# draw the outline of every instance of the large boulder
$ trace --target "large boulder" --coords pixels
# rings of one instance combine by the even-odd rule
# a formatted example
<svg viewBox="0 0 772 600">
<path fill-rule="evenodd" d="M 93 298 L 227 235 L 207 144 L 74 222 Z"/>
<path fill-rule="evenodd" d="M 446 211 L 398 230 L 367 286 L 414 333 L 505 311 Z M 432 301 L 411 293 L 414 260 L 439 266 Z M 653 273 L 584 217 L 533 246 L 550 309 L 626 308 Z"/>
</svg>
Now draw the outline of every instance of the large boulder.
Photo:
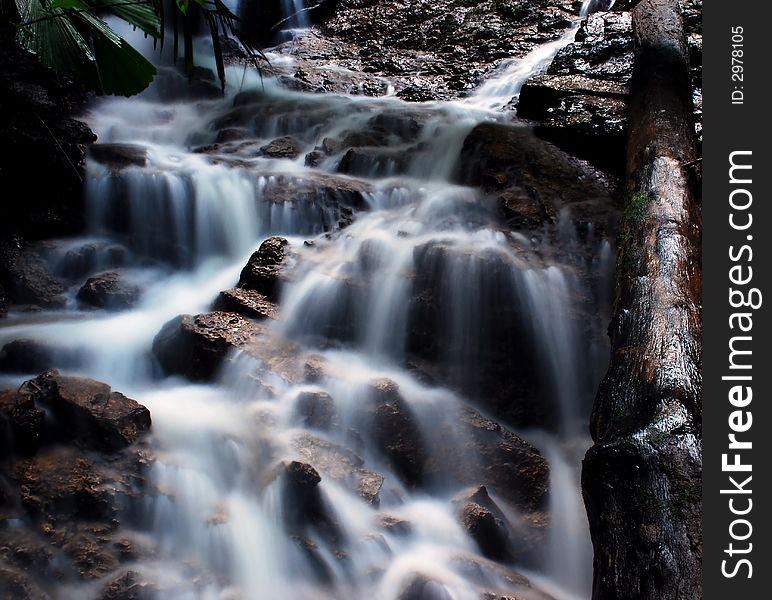
<svg viewBox="0 0 772 600">
<path fill-rule="evenodd" d="M 297 461 L 291 461 L 281 466 L 279 481 L 282 488 L 282 514 L 288 526 L 297 533 L 302 533 L 305 529 L 309 528 L 317 532 L 324 537 L 326 541 L 333 543 L 338 542 L 340 535 L 339 526 L 335 520 L 334 513 L 328 504 L 319 487 L 321 476 L 310 464 Z"/>
<path fill-rule="evenodd" d="M 526 127 L 496 123 L 484 123 L 475 127 L 465 139 L 460 158 L 459 183 L 481 187 L 498 198 L 499 207 L 505 220 L 516 228 L 540 226 L 544 224 L 555 223 L 559 210 L 569 205 L 579 219 L 584 212 L 600 220 L 608 217 L 609 208 L 613 206 L 611 181 L 601 173 L 555 147 L 537 138 Z"/>
<path fill-rule="evenodd" d="M 287 255 L 286 247 L 290 244 L 286 239 L 279 237 L 270 237 L 262 243 L 258 250 L 252 254 L 247 264 L 242 271 L 239 280 L 239 287 L 250 290 L 259 292 L 271 301 L 277 301 L 280 291 L 283 264 Z"/>
<path fill-rule="evenodd" d="M 377 507 L 380 501 L 379 494 L 384 482 L 383 476 L 364 467 L 364 460 L 355 452 L 351 449 L 310 434 L 302 434 L 295 437 L 292 441 L 293 448 L 302 461 L 306 462 L 330 479 L 339 483 L 356 493 L 369 504 Z"/>
<path fill-rule="evenodd" d="M 475 87 L 484 75 L 494 69 L 504 59 L 522 57 L 540 43 L 556 39 L 567 29 L 578 8 L 577 3 L 567 2 L 482 0 L 471 4 L 465 0 L 396 0 L 340 0 L 333 16 L 323 24 L 323 30 L 330 44 L 319 44 L 309 36 L 298 41 L 291 51 L 297 61 L 292 67 L 302 69 L 306 81 L 312 89 L 332 90 L 336 84 L 345 86 L 343 90 L 373 95 L 385 93 L 377 84 L 378 77 L 388 80 L 398 96 L 409 101 L 437 100 L 458 97 Z M 363 76 L 342 82 L 315 77 L 312 63 L 331 60 L 333 56 L 341 64 Z"/>
<path fill-rule="evenodd" d="M 460 521 L 465 530 L 478 545 L 483 555 L 491 559 L 505 561 L 511 556 L 509 547 L 510 543 L 509 534 L 505 522 L 496 516 L 493 511 L 477 503 L 470 502 L 463 505 L 459 512 Z"/>
<path fill-rule="evenodd" d="M 97 144 L 92 144 L 89 149 L 89 157 L 94 161 L 105 166 L 113 171 L 118 171 L 130 167 L 144 167 L 147 163 L 147 148 L 143 146 L 132 144 L 101 143 Z"/>
<path fill-rule="evenodd" d="M 34 339 L 19 339 L 8 343 L 0 349 L 0 372 L 21 373 L 38 373 L 54 367 L 72 367 L 79 363 L 80 357 L 78 351 L 48 344 Z"/>
<path fill-rule="evenodd" d="M 329 430 L 337 425 L 337 412 L 334 400 L 328 393 L 321 391 L 302 391 L 297 397 L 295 404 L 295 415 L 298 422 L 305 427 L 323 430 Z"/>
<path fill-rule="evenodd" d="M 436 436 L 426 466 L 427 472 L 434 476 L 445 474 L 465 485 L 482 485 L 524 513 L 539 511 L 545 507 L 549 488 L 549 464 L 535 447 L 513 432 L 469 407 L 464 407 L 452 422 L 443 423 L 442 428 L 453 428 L 455 435 Z M 462 441 L 446 445 L 445 440 L 451 439 L 458 440 L 459 434 Z"/>
<path fill-rule="evenodd" d="M 133 570 L 127 570 L 109 581 L 105 586 L 99 600 L 152 600 L 158 597 L 159 589 L 157 585 L 149 581 L 138 572 Z"/>
<path fill-rule="evenodd" d="M 21 402 L 33 402 L 49 409 L 58 421 L 65 435 L 83 439 L 97 447 L 109 450 L 125 447 L 135 442 L 142 433 L 149 430 L 151 423 L 150 413 L 147 408 L 118 392 L 112 391 L 109 385 L 90 379 L 60 375 L 57 371 L 51 370 L 34 379 L 24 383 L 18 391 Z"/>
<path fill-rule="evenodd" d="M 424 482 L 424 464 L 426 460 L 425 444 L 414 416 L 409 406 L 400 393 L 398 385 L 391 380 L 385 378 L 372 381 L 370 385 L 370 413 L 375 444 L 392 470 L 409 486 L 418 486 Z"/>
<path fill-rule="evenodd" d="M 299 156 L 302 149 L 301 143 L 295 138 L 291 136 L 285 136 L 273 140 L 269 143 L 261 148 L 262 153 L 270 158 L 285 159 L 294 159 Z"/>
<path fill-rule="evenodd" d="M 77 300 L 83 305 L 105 309 L 127 309 L 133 307 L 139 299 L 140 291 L 138 286 L 125 282 L 120 274 L 116 272 L 106 272 L 88 279 L 77 293 Z"/>
<path fill-rule="evenodd" d="M 171 320 L 164 325 L 153 341 L 153 352 L 164 370 L 170 374 L 179 374 L 198 381 L 211 379 L 217 372 L 223 362 L 232 351 L 249 346 L 253 342 L 258 330 L 257 325 L 239 314 L 218 311 L 197 315 L 181 315 Z"/>
<path fill-rule="evenodd" d="M 0 447 L 0 455 L 17 451 L 23 454 L 33 454 L 39 447 L 43 434 L 43 427 L 45 415 L 44 411 L 36 406 L 33 400 L 30 396 L 19 393 L 15 390 L 2 390 L 0 394 L 0 429 L 5 429 L 8 435 Z M 4 420 L 5 428 L 1 427 Z"/>
<path fill-rule="evenodd" d="M 0 564 L 0 591 L 4 600 L 49 600 L 50 597 L 38 586 L 28 574 L 21 570 L 13 569 Z"/>
<path fill-rule="evenodd" d="M 25 305 L 37 308 L 62 308 L 67 303 L 64 294 L 65 288 L 52 274 L 47 264 L 41 256 L 32 248 L 23 244 L 17 240 L 0 240 L 0 284 L 7 295 L 8 304 Z"/>
<path fill-rule="evenodd" d="M 628 84 L 632 73 L 632 36 L 630 12 L 606 12 L 593 14 L 583 21 L 574 41 L 561 49 L 546 72 L 531 79 L 522 88 L 517 106 L 518 116 L 537 121 L 536 133 L 575 155 L 589 160 L 608 171 L 620 174 L 624 167 L 624 146 L 626 137 Z"/>
</svg>

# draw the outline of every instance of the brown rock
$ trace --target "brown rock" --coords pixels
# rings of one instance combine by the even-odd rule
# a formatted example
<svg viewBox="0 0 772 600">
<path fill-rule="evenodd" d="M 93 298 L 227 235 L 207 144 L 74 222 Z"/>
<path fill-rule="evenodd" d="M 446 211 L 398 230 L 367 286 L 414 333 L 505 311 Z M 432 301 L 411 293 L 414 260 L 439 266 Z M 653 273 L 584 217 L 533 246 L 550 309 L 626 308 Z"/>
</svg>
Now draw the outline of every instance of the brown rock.
<svg viewBox="0 0 772 600">
<path fill-rule="evenodd" d="M 296 139 L 290 136 L 278 138 L 260 149 L 266 156 L 273 158 L 281 158 L 294 159 L 298 157 L 302 149 L 301 143 Z"/>
<path fill-rule="evenodd" d="M 137 286 L 125 283 L 118 272 L 107 272 L 88 279 L 78 292 L 77 300 L 82 304 L 97 308 L 110 309 L 127 309 L 133 307 L 139 299 L 140 291 Z"/>
<path fill-rule="evenodd" d="M 275 320 L 278 316 L 278 307 L 259 292 L 252 290 L 237 288 L 221 291 L 212 308 L 216 311 L 230 312 L 237 313 L 247 318 L 260 320 L 267 319 Z"/>
<path fill-rule="evenodd" d="M 31 339 L 20 339 L 7 343 L 0 351 L 0 372 L 27 373 L 35 373 L 44 371 L 55 366 L 72 367 L 79 362 L 78 352 L 68 349 L 50 346 L 39 341 Z"/>
<path fill-rule="evenodd" d="M 32 579 L 31 577 L 22 571 L 10 568 L 0 565 L 0 593 L 3 600 L 49 600 L 49 596 L 42 591 Z"/>
<path fill-rule="evenodd" d="M 511 558 L 509 534 L 505 522 L 495 516 L 492 511 L 474 502 L 470 502 L 463 505 L 459 513 L 461 523 L 467 533 L 478 545 L 483 555 L 494 560 L 506 561 Z"/>
<path fill-rule="evenodd" d="M 147 149 L 143 146 L 131 144 L 103 143 L 98 144 L 92 144 L 89 149 L 89 155 L 91 159 L 114 170 L 120 170 L 132 166 L 144 167 L 147 162 Z"/>
<path fill-rule="evenodd" d="M 46 263 L 41 256 L 32 249 L 27 247 L 22 247 L 17 243 L 0 243 L 0 283 L 6 292 L 8 304 L 28 305 L 40 308 L 62 308 L 66 303 L 66 299 L 63 294 L 64 286 L 51 273 Z"/>
<path fill-rule="evenodd" d="M 153 341 L 153 352 L 166 372 L 172 374 L 181 374 L 193 380 L 207 380 L 212 378 L 231 351 L 248 346 L 253 341 L 259 330 L 255 324 L 242 316 L 234 313 L 214 312 L 195 316 L 181 315 L 166 323 Z"/>
<path fill-rule="evenodd" d="M 461 154 L 461 161 L 465 166 L 459 174 L 459 182 L 468 185 L 481 186 L 490 193 L 500 195 L 507 189 L 514 198 L 520 197 L 529 198 L 538 206 L 538 210 L 526 203 L 521 225 L 537 225 L 556 222 L 556 217 L 560 208 L 571 204 L 575 213 L 588 205 L 588 199 L 592 200 L 589 206 L 602 205 L 608 211 L 613 205 L 612 197 L 613 185 L 609 178 L 595 169 L 548 143 L 538 139 L 525 127 L 491 123 L 484 123 L 475 127 L 466 138 Z M 537 213 L 542 218 L 533 220 Z M 508 207 L 505 196 L 504 207 Z M 510 210 L 517 207 L 511 204 Z"/>
<path fill-rule="evenodd" d="M 371 382 L 373 431 L 374 440 L 389 465 L 408 485 L 415 486 L 420 485 L 424 478 L 424 463 L 426 459 L 424 444 L 418 427 L 408 405 L 400 393 L 396 383 L 388 379 L 379 379 Z"/>
<path fill-rule="evenodd" d="M 292 446 L 303 461 L 311 465 L 327 477 L 340 483 L 357 494 L 370 504 L 377 506 L 380 501 L 379 494 L 384 481 L 384 477 L 363 467 L 364 461 L 358 454 L 350 449 L 309 434 L 301 434 L 293 439 Z"/>
<path fill-rule="evenodd" d="M 429 451 L 429 460 L 425 463 L 428 476 L 449 475 L 464 485 L 485 486 L 485 495 L 481 491 L 476 495 L 467 496 L 466 500 L 478 503 L 492 511 L 492 505 L 485 498 L 489 489 L 502 499 L 526 513 L 540 510 L 546 503 L 549 486 L 549 464 L 534 446 L 498 423 L 481 415 L 472 408 L 464 407 L 459 414 L 442 427 L 452 427 L 456 437 L 438 435 Z M 444 444 L 445 439 L 458 440 L 459 433 L 462 439 L 451 444 Z"/>
<path fill-rule="evenodd" d="M 104 587 L 100 600 L 151 600 L 157 597 L 159 589 L 156 585 L 148 581 L 137 571 L 129 570 L 113 579 Z"/>
<path fill-rule="evenodd" d="M 288 243 L 286 239 L 278 237 L 271 237 L 264 241 L 258 250 L 252 254 L 247 265 L 242 270 L 238 287 L 259 292 L 272 301 L 277 301 L 280 289 L 280 282 L 283 263 L 287 255 L 286 250 Z"/>
<path fill-rule="evenodd" d="M 30 397 L 19 393 L 15 390 L 0 391 L 0 422 L 5 419 L 11 436 L 7 441 L 9 445 L 8 450 L 16 450 L 24 454 L 33 454 L 38 448 L 41 442 L 45 414 L 43 410 L 37 408 Z M 0 456 L 6 448 L 0 447 Z"/>
<path fill-rule="evenodd" d="M 150 413 L 147 408 L 119 393 L 112 391 L 109 385 L 91 379 L 63 376 L 53 369 L 25 383 L 19 389 L 19 395 L 49 408 L 57 418 L 68 435 L 81 438 L 98 447 L 110 450 L 122 448 L 136 441 L 142 433 L 149 430 L 151 423 Z"/>
<path fill-rule="evenodd" d="M 336 423 L 336 419 L 337 413 L 334 401 L 330 395 L 325 392 L 309 392 L 301 392 L 297 397 L 295 411 L 296 417 L 303 426 L 323 430 L 330 430 Z"/>
</svg>

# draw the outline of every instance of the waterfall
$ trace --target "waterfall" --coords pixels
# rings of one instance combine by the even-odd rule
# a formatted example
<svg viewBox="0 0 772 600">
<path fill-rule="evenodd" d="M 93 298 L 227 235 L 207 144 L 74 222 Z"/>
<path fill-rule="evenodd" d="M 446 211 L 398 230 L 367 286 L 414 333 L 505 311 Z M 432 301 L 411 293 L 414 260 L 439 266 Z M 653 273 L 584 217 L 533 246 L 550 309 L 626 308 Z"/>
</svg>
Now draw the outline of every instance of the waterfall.
<svg viewBox="0 0 772 600">
<path fill-rule="evenodd" d="M 152 89 L 141 98 L 103 100 L 88 117 L 102 144 L 142 148 L 141 158 L 128 166 L 91 158 L 87 174 L 88 235 L 53 252 L 53 265 L 91 245 L 99 257 L 93 268 L 109 265 L 143 290 L 138 305 L 122 313 L 100 313 L 78 309 L 72 289 L 67 313 L 40 320 L 18 317 L 0 326 L 0 343 L 23 337 L 78 349 L 86 358 L 75 371 L 104 381 L 149 407 L 153 417 L 151 488 L 140 510 L 143 529 L 158 546 L 152 561 L 138 561 L 137 569 L 158 579 L 162 599 L 270 598 L 403 600 L 406 589 L 421 588 L 411 599 L 475 600 L 481 589 L 507 590 L 535 600 L 545 596 L 518 585 L 508 569 L 521 558 L 506 558 L 504 567 L 488 560 L 459 520 L 454 499 L 462 489 L 460 469 L 484 474 L 486 457 L 462 426 L 493 345 L 522 348 L 545 411 L 557 414 L 552 432 L 525 430 L 518 432 L 541 449 L 551 467 L 549 511 L 553 516 L 544 556 L 524 560 L 526 569 L 558 598 L 589 597 L 590 556 L 586 547 L 586 523 L 577 491 L 577 452 L 567 452 L 557 443 L 584 444 L 577 424 L 587 419 L 585 371 L 592 370 L 591 347 L 576 324 L 575 305 L 594 291 L 578 272 L 611 268 L 605 239 L 579 260 L 570 240 L 538 228 L 526 233 L 504 229 L 495 203 L 476 188 L 458 184 L 458 159 L 468 135 L 480 123 L 504 123 L 496 110 L 516 96 L 525 79 L 544 67 L 574 33 L 574 29 L 500 72 L 467 101 L 418 105 L 406 113 L 400 100 L 294 92 L 232 67 L 228 77 L 244 84 L 221 99 L 162 101 Z M 196 384 L 161 375 L 150 348 L 161 326 L 176 315 L 206 313 L 219 292 L 235 286 L 243 266 L 267 237 L 285 236 L 291 257 L 278 304 L 279 319 L 261 325 L 260 352 L 233 355 L 212 383 Z M 288 474 L 293 461 L 315 463 L 321 480 L 313 493 L 299 497 Z M 382 406 L 394 411 L 385 417 L 401 444 L 445 469 L 419 469 L 384 436 Z M 538 510 L 520 506 L 491 487 L 491 497 L 512 525 Z M 334 141 L 371 135 L 365 150 Z M 314 377 L 295 375 L 316 361 L 324 365 Z M 313 522 L 300 522 L 298 504 L 314 514 Z M 295 0 L 283 3 L 289 16 L 304 6 Z M 475 412 L 487 435 L 499 430 Z M 292 27 L 308 24 L 301 12 Z M 282 152 L 269 149 L 278 138 Z"/>
</svg>

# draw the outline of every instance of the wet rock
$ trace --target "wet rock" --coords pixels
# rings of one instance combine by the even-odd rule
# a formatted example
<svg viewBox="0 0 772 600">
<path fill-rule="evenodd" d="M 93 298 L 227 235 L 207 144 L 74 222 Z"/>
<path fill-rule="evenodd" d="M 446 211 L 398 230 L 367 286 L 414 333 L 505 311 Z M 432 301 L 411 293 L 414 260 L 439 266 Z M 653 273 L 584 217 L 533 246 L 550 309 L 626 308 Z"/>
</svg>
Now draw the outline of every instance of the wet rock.
<svg viewBox="0 0 772 600">
<path fill-rule="evenodd" d="M 99 143 L 97 144 L 92 144 L 89 149 L 89 155 L 92 160 L 113 170 L 118 171 L 133 166 L 142 167 L 146 166 L 147 160 L 147 149 L 143 146 L 131 144 L 105 143 Z"/>
<path fill-rule="evenodd" d="M 378 84 L 380 78 L 389 81 L 399 97 L 409 101 L 428 101 L 454 98 L 469 91 L 503 59 L 523 56 L 539 43 L 554 39 L 562 33 L 575 9 L 571 2 L 512 2 L 496 0 L 483 0 L 472 5 L 463 0 L 417 1 L 396 1 L 376 0 L 364 2 L 342 0 L 337 6 L 334 16 L 323 24 L 324 38 L 321 43 L 312 39 L 301 39 L 292 53 L 307 73 L 313 74 L 312 64 L 331 59 L 347 69 L 348 78 L 340 82 L 332 80 L 328 83 L 310 75 L 305 79 L 320 88 L 349 85 L 347 91 L 357 89 L 366 94 L 383 94 Z"/>
<path fill-rule="evenodd" d="M 302 150 L 302 145 L 298 140 L 289 136 L 278 138 L 261 148 L 264 155 L 273 158 L 278 158 L 293 159 L 297 158 Z"/>
<path fill-rule="evenodd" d="M 480 600 L 555 600 L 555 598 L 538 588 L 524 575 L 499 563 L 468 554 L 460 554 L 451 559 L 453 569 L 467 580 L 479 584 Z"/>
<path fill-rule="evenodd" d="M 279 237 L 271 237 L 264 241 L 258 250 L 252 254 L 247 264 L 242 271 L 239 280 L 239 287 L 245 289 L 259 292 L 271 301 L 278 301 L 283 264 L 287 254 L 286 247 L 290 244 L 286 239 Z"/>
<path fill-rule="evenodd" d="M 301 552 L 308 562 L 311 568 L 311 573 L 319 582 L 328 584 L 334 581 L 334 575 L 331 567 L 322 555 L 317 544 L 302 535 L 290 534 L 289 538 Z"/>
<path fill-rule="evenodd" d="M 19 395 L 51 410 L 69 436 L 81 438 L 100 448 L 112 450 L 128 446 L 137 440 L 141 434 L 149 430 L 151 422 L 149 411 L 142 405 L 118 392 L 112 391 L 109 385 L 90 379 L 60 375 L 57 371 L 51 370 L 32 380 L 26 382 L 19 388 Z"/>
<path fill-rule="evenodd" d="M 443 443 L 444 438 L 451 439 L 451 434 L 438 436 L 430 451 L 430 457 L 426 467 L 428 473 L 433 475 L 444 473 L 467 485 L 482 485 L 523 512 L 537 511 L 545 505 L 549 486 L 549 465 L 536 448 L 514 433 L 496 422 L 481 415 L 471 408 L 464 407 L 451 423 L 444 423 L 442 427 L 453 427 L 455 436 L 461 436 L 462 442 L 449 446 Z M 491 505 L 480 495 L 471 500 L 491 510 Z"/>
<path fill-rule="evenodd" d="M 336 424 L 337 414 L 335 403 L 331 396 L 325 392 L 309 392 L 300 392 L 297 398 L 295 408 L 296 418 L 302 426 L 323 430 L 329 430 Z"/>
<path fill-rule="evenodd" d="M 56 269 L 57 274 L 70 281 L 82 281 L 88 275 L 105 268 L 112 269 L 124 266 L 127 262 L 126 249 L 122 246 L 103 243 L 87 243 L 66 251 L 64 255 Z"/>
<path fill-rule="evenodd" d="M 0 591 L 4 599 L 11 600 L 49 600 L 49 596 L 43 592 L 30 576 L 20 570 L 10 568 L 0 565 Z"/>
<path fill-rule="evenodd" d="M 468 535 L 476 542 L 484 556 L 491 559 L 505 561 L 511 557 L 509 548 L 510 544 L 509 534 L 505 522 L 499 518 L 490 510 L 474 502 L 470 502 L 463 505 L 459 512 L 461 523 Z"/>
<path fill-rule="evenodd" d="M 387 514 L 380 514 L 376 516 L 376 522 L 378 526 L 392 534 L 397 535 L 409 535 L 412 529 L 410 523 L 403 519 Z"/>
<path fill-rule="evenodd" d="M 536 134 L 577 156 L 588 160 L 607 171 L 620 174 L 624 168 L 623 157 L 627 125 L 627 107 L 628 83 L 632 74 L 632 38 L 631 17 L 629 12 L 606 12 L 592 14 L 583 21 L 574 41 L 561 49 L 545 74 L 534 77 L 523 86 L 517 106 L 518 115 L 523 118 L 537 121 Z"/>
<path fill-rule="evenodd" d="M 584 211 L 593 214 L 600 212 L 595 218 L 608 214 L 612 201 L 613 184 L 606 176 L 555 147 L 534 137 L 526 128 L 501 124 L 485 123 L 475 127 L 465 139 L 461 154 L 461 164 L 465 165 L 457 175 L 461 184 L 480 186 L 491 194 L 497 196 L 503 218 L 513 226 L 535 226 L 555 222 L 560 207 L 571 206 L 578 218 Z"/>
<path fill-rule="evenodd" d="M 235 288 L 221 292 L 215 301 L 212 308 L 217 311 L 237 313 L 248 318 L 261 320 L 266 319 L 275 320 L 278 316 L 278 308 L 276 304 L 267 299 L 264 295 L 256 291 L 239 288 Z"/>
<path fill-rule="evenodd" d="M 424 463 L 426 459 L 425 447 L 419 428 L 409 407 L 399 392 L 398 384 L 388 379 L 378 379 L 370 383 L 372 408 L 371 413 L 374 441 L 390 467 L 409 486 L 420 486 L 424 479 Z"/>
<path fill-rule="evenodd" d="M 302 434 L 293 439 L 292 445 L 299 457 L 328 477 L 340 483 L 363 498 L 367 503 L 377 506 L 380 501 L 379 494 L 384 481 L 384 477 L 363 467 L 364 461 L 357 453 L 350 449 L 315 436 L 307 434 Z"/>
<path fill-rule="evenodd" d="M 104 462 L 99 455 L 91 455 L 75 448 L 53 446 L 40 451 L 34 457 L 17 462 L 12 476 L 18 483 L 21 504 L 32 515 L 43 522 L 48 521 L 64 524 L 84 520 L 99 521 L 112 519 L 125 504 L 117 496 L 122 495 L 125 501 L 135 494 L 134 484 L 139 480 L 140 464 L 137 454 L 120 455 L 113 463 Z M 61 543 L 73 537 L 61 531 Z"/>
<path fill-rule="evenodd" d="M 308 383 L 317 383 L 323 380 L 327 375 L 327 361 L 323 356 L 317 355 L 311 355 L 306 360 L 304 366 L 304 380 Z"/>
<path fill-rule="evenodd" d="M 274 175 L 261 177 L 258 183 L 260 201 L 292 207 L 296 212 L 298 219 L 307 224 L 306 234 L 316 234 L 346 227 L 352 222 L 354 213 L 367 208 L 365 194 L 371 190 L 369 185 L 355 179 L 327 174 L 317 173 L 311 175 L 298 176 Z"/>
<path fill-rule="evenodd" d="M 449 244 L 431 242 L 414 249 L 415 272 L 408 315 L 409 319 L 407 345 L 412 365 L 430 380 L 441 381 L 482 406 L 504 421 L 519 427 L 534 426 L 549 427 L 554 421 L 554 409 L 551 403 L 545 402 L 538 359 L 523 341 L 530 338 L 527 320 L 530 314 L 519 298 L 513 283 L 513 265 L 509 257 L 500 252 L 480 251 L 472 255 Z M 447 324 L 454 318 L 452 308 L 456 302 L 464 302 L 466 297 L 484 307 L 470 333 L 461 340 Z M 458 291 L 456 274 L 463 274 L 464 290 Z"/>
<path fill-rule="evenodd" d="M 377 473 L 363 469 L 362 468 L 359 472 L 359 480 L 357 486 L 357 494 L 361 497 L 368 503 L 377 507 L 380 503 L 380 499 L 379 495 L 384 482 L 384 477 Z"/>
<path fill-rule="evenodd" d="M 29 247 L 23 246 L 17 241 L 0 241 L 0 283 L 7 294 L 8 304 L 27 305 L 38 308 L 62 308 L 66 303 L 66 299 L 63 294 L 65 288 L 51 273 L 47 264 L 39 254 Z"/>
<path fill-rule="evenodd" d="M 485 486 L 478 486 L 465 489 L 453 498 L 453 504 L 458 508 L 462 508 L 467 504 L 471 503 L 476 504 L 490 511 L 497 519 L 506 522 L 506 518 L 500 508 L 490 496 Z"/>
<path fill-rule="evenodd" d="M 126 283 L 118 272 L 107 272 L 88 279 L 78 292 L 77 299 L 81 304 L 96 308 L 121 310 L 133 307 L 137 302 L 140 296 L 140 289 L 135 285 Z"/>
<path fill-rule="evenodd" d="M 28 396 L 19 393 L 15 390 L 2 390 L 0 394 L 0 423 L 5 420 L 10 437 L 5 439 L 0 447 L 0 455 L 6 452 L 18 451 L 23 454 L 33 454 L 40 445 L 43 434 L 43 427 L 45 414 L 43 410 L 36 407 L 33 400 Z M 1 447 L 8 444 L 7 448 Z"/>
<path fill-rule="evenodd" d="M 0 351 L 0 372 L 21 373 L 38 373 L 56 366 L 74 366 L 78 361 L 77 352 L 61 348 L 50 346 L 36 340 L 28 339 L 20 339 L 7 343 Z"/>
<path fill-rule="evenodd" d="M 345 174 L 371 177 L 378 176 L 386 176 L 405 171 L 409 162 L 409 155 L 402 149 L 363 147 L 357 147 L 348 149 L 337 166 L 337 171 Z"/>
<path fill-rule="evenodd" d="M 284 517 L 291 528 L 300 529 L 310 527 L 316 530 L 329 541 L 335 542 L 339 535 L 338 526 L 319 488 L 321 477 L 317 471 L 309 464 L 293 460 L 284 466 L 281 474 L 282 496 L 284 500 L 283 513 Z"/>
<path fill-rule="evenodd" d="M 452 596 L 448 590 L 443 584 L 424 575 L 418 574 L 411 579 L 403 588 L 398 596 L 398 600 L 452 600 Z"/>
<path fill-rule="evenodd" d="M 153 341 L 153 352 L 164 370 L 170 374 L 180 374 L 197 381 L 208 380 L 212 378 L 231 351 L 248 346 L 253 340 L 258 330 L 255 324 L 242 316 L 234 313 L 214 312 L 194 316 L 182 314 L 166 323 Z"/>
<path fill-rule="evenodd" d="M 99 600 L 151 600 L 157 597 L 159 591 L 158 586 L 148 581 L 137 571 L 129 570 L 113 579 L 105 586 Z"/>
<path fill-rule="evenodd" d="M 61 544 L 62 551 L 71 559 L 81 579 L 90 580 L 100 579 L 106 575 L 115 571 L 119 566 L 119 555 L 112 546 L 112 535 L 115 528 L 105 524 L 80 523 L 73 526 L 66 526 L 66 538 Z"/>
<path fill-rule="evenodd" d="M 46 538 L 31 528 L 13 527 L 15 528 L 4 527 L 3 532 L 3 542 L 0 548 L 0 559 L 5 566 L 22 570 L 30 574 L 50 571 L 56 554 Z"/>
</svg>

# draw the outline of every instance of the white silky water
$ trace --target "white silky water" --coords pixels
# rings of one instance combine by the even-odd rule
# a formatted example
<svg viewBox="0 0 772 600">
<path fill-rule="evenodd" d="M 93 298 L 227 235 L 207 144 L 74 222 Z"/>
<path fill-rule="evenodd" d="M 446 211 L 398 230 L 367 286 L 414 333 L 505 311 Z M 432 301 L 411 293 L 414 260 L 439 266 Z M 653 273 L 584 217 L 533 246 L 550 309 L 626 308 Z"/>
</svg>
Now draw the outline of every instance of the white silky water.
<svg viewBox="0 0 772 600">
<path fill-rule="evenodd" d="M 77 373 L 101 380 L 150 408 L 153 423 L 151 443 L 155 456 L 142 513 L 147 536 L 158 546 L 154 557 L 135 566 L 158 582 L 162 599 L 477 600 L 484 589 L 529 598 L 589 598 L 591 548 L 578 486 L 578 461 L 586 446 L 587 407 L 577 397 L 593 384 L 587 373 L 599 370 L 571 312 L 576 298 L 592 295 L 591 285 L 580 274 L 588 269 L 609 271 L 608 242 L 601 236 L 585 239 L 582 257 L 570 250 L 578 242 L 569 211 L 560 237 L 508 231 L 478 190 L 453 183 L 465 138 L 478 123 L 506 120 L 497 110 L 516 96 L 527 77 L 544 68 L 574 33 L 573 27 L 562 37 L 503 69 L 466 101 L 409 106 L 396 99 L 300 94 L 234 68 L 227 80 L 238 82 L 223 98 L 168 101 L 154 88 L 137 98 L 99 101 L 87 119 L 102 143 L 137 145 L 146 150 L 146 164 L 119 168 L 89 161 L 87 189 L 89 237 L 64 242 L 48 257 L 55 268 L 81 247 L 94 247 L 94 271 L 116 269 L 143 291 L 137 306 L 121 313 L 79 311 L 72 289 L 69 309 L 40 318 L 12 315 L 0 326 L 0 343 L 26 337 L 81 353 Z M 519 305 L 518 327 L 544 383 L 543 400 L 557 408 L 553 432 L 521 430 L 550 463 L 549 527 L 538 553 L 497 563 L 487 560 L 459 521 L 453 499 L 463 486 L 440 470 L 416 484 L 384 457 L 380 433 L 373 427 L 372 396 L 395 386 L 427 449 L 465 445 L 458 417 L 472 402 L 450 376 L 477 364 L 490 342 L 490 306 Z M 287 238 L 292 256 L 291 276 L 282 288 L 278 320 L 263 325 L 262 353 L 233 355 L 212 384 L 197 384 L 162 375 L 150 348 L 162 325 L 177 315 L 207 313 L 219 292 L 235 286 L 243 266 L 265 238 L 277 235 Z M 315 464 L 321 476 L 319 491 L 325 514 L 313 527 L 293 526 L 292 501 L 279 473 L 290 460 Z M 435 379 L 410 366 L 417 348 L 415 298 L 429 293 L 436 320 L 426 329 L 442 339 L 432 361 L 443 368 Z M 304 157 L 329 140 L 370 129 L 374 120 L 383 124 L 390 153 L 349 155 L 335 148 L 308 167 Z M 316 189 L 355 186 L 365 203 L 342 230 L 334 225 L 347 216 Z M 251 102 L 266 108 L 238 126 L 250 130 L 237 149 L 218 138 L 238 107 Z M 302 403 L 310 396 L 334 400 L 336 427 L 324 428 L 303 418 Z M 300 143 L 298 158 L 274 158 L 252 151 L 289 134 Z M 324 362 L 323 374 L 311 379 L 294 376 L 312 361 Z M 362 499 L 362 486 L 382 475 L 377 501 Z M 489 490 L 512 524 L 522 512 Z M 527 588 L 513 579 L 511 568 L 528 574 L 537 585 Z M 468 459 L 487 468 L 470 446 Z M 565 251 L 544 251 L 548 243 Z"/>
</svg>

